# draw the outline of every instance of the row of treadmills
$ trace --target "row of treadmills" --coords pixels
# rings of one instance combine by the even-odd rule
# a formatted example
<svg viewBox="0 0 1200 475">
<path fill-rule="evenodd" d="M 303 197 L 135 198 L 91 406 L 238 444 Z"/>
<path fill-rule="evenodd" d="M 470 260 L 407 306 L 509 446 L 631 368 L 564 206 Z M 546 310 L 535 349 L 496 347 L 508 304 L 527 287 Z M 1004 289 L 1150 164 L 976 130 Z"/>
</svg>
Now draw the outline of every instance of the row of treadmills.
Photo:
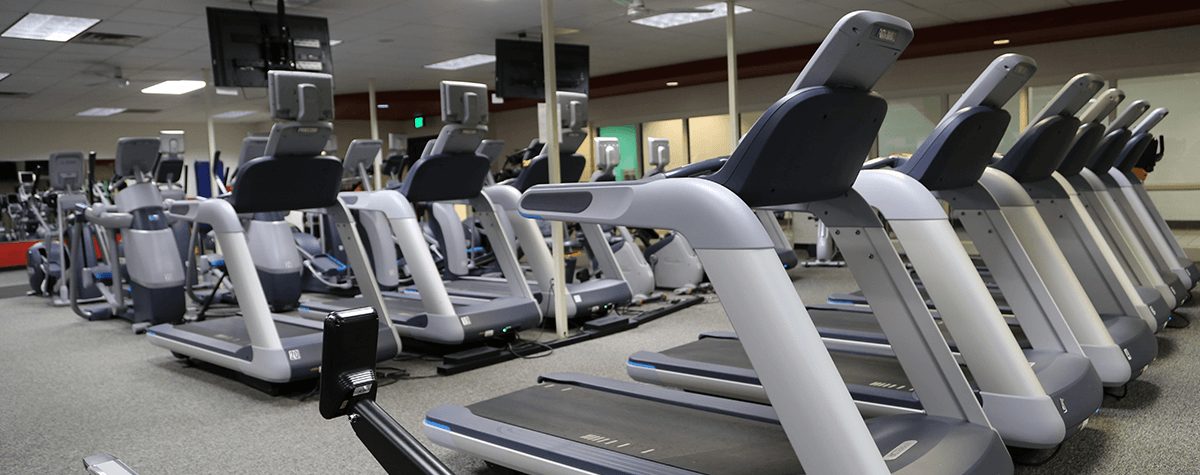
<svg viewBox="0 0 1200 475">
<path fill-rule="evenodd" d="M 376 152 L 356 153 L 353 143 L 346 163 L 321 153 L 332 130 L 333 98 L 330 75 L 272 70 L 268 77 L 272 115 L 277 120 L 260 153 L 249 154 L 232 175 L 230 193 L 217 199 L 165 202 L 170 217 L 211 225 L 238 297 L 241 316 L 153 326 L 147 332 L 149 341 L 182 357 L 233 370 L 248 383 L 271 391 L 286 383 L 316 378 L 321 364 L 321 318 L 333 311 L 370 306 L 380 315 L 374 355 L 380 362 L 399 354 L 403 337 L 443 345 L 476 344 L 490 339 L 511 338 L 519 331 L 539 327 L 544 316 L 553 316 L 552 281 L 548 277 L 530 282 L 518 258 L 518 248 L 536 276 L 551 276 L 552 257 L 536 223 L 518 212 L 516 204 L 522 190 L 549 181 L 548 160 L 544 155 L 534 159 L 512 183 L 484 185 L 492 162 L 478 151 L 487 132 L 486 87 L 481 84 L 446 81 L 441 84 L 444 129 L 402 180 L 390 189 L 340 193 L 343 172 L 366 168 L 351 156 L 373 160 Z M 243 218 L 256 214 L 303 209 L 324 214 L 334 225 L 362 295 L 333 301 L 309 300 L 301 302 L 298 316 L 271 313 L 246 235 Z M 470 204 L 492 242 L 502 277 L 477 277 L 438 271 L 412 203 L 456 203 Z M 587 317 L 630 302 L 632 294 L 628 283 L 618 275 L 564 284 L 567 317 Z M 567 105 L 563 120 L 564 160 L 577 178 L 582 171 L 585 159 L 574 152 L 586 136 L 586 97 L 581 94 L 559 93 Z M 412 283 L 402 284 L 397 277 L 398 255 L 412 276 Z"/>
<path fill-rule="evenodd" d="M 886 101 L 871 90 L 914 37 L 909 23 L 891 15 L 859 10 L 840 19 L 786 94 L 766 111 L 728 158 L 696 163 L 641 181 L 534 186 L 519 196 L 519 213 L 544 219 L 677 230 L 694 246 L 737 333 L 704 334 L 695 342 L 658 353 L 638 352 L 629 358 L 627 373 L 641 384 L 566 373 L 543 375 L 534 386 L 467 406 L 447 404 L 428 411 L 422 430 L 433 443 L 486 460 L 490 465 L 528 473 L 711 474 L 1004 474 L 1015 470 L 1006 446 L 1039 449 L 1055 447 L 1085 426 L 1100 406 L 1106 388 L 1119 388 L 1140 375 L 1158 354 L 1156 337 L 1200 278 L 1131 171 L 1151 140 L 1149 131 L 1167 112 L 1158 108 L 1139 121 L 1150 106 L 1138 100 L 1105 125 L 1125 95 L 1093 74 L 1080 74 L 1063 86 L 1003 156 L 995 153 L 1011 117 L 1002 108 L 1038 69 L 1033 59 L 1012 53 L 1000 56 L 983 71 L 914 154 L 864 162 L 887 111 Z M 322 376 L 322 415 L 348 415 L 359 437 L 390 473 L 451 473 L 374 403 L 373 362 L 347 332 L 376 318 L 368 312 L 335 312 L 326 319 L 326 361 Z M 805 308 L 753 210 L 803 211 L 814 214 L 828 227 L 862 291 Z M 942 203 L 978 248 L 980 259 L 971 260 Z"/>
</svg>

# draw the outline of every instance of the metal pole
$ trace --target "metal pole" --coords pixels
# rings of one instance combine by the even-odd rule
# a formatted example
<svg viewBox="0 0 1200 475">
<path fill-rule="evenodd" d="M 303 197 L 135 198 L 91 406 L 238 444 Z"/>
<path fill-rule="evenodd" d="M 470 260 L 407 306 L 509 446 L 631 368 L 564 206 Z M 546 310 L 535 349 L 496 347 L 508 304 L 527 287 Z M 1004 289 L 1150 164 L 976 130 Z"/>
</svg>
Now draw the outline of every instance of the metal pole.
<svg viewBox="0 0 1200 475">
<path fill-rule="evenodd" d="M 730 154 L 735 150 L 741 135 L 740 130 L 740 122 L 737 110 L 737 64 L 735 34 L 735 5 L 733 0 L 726 0 L 727 57 L 728 91 L 731 147 Z"/>
<path fill-rule="evenodd" d="M 1028 127 L 1030 118 L 1030 88 L 1022 88 L 1020 92 L 1018 100 L 1019 102 L 1019 132 L 1023 132 Z"/>
<path fill-rule="evenodd" d="M 545 90 L 547 139 L 546 149 L 549 161 L 550 184 L 561 183 L 559 143 L 560 129 L 556 96 L 556 70 L 554 38 L 553 0 L 542 0 L 543 57 Z M 566 281 L 563 242 L 563 223 L 554 220 L 551 224 L 554 262 L 553 297 L 555 317 L 555 332 L 559 339 L 567 338 L 566 292 L 564 286 Z"/>
<path fill-rule="evenodd" d="M 209 180 L 210 186 L 210 196 L 214 198 L 222 194 L 224 190 L 218 191 L 218 186 L 215 180 L 211 178 L 215 176 L 215 162 L 211 161 L 216 149 L 215 132 L 211 99 L 213 94 L 215 94 L 215 80 L 211 69 L 204 69 L 203 72 L 208 85 L 205 97 L 205 109 L 207 128 L 207 139 L 208 143 L 207 160 L 210 164 Z M 195 176 L 194 172 L 196 169 L 193 164 L 193 172 L 189 175 Z"/>
<path fill-rule="evenodd" d="M 374 78 L 368 78 L 368 89 L 370 113 L 370 123 L 372 140 L 379 140 L 379 135 L 377 113 L 377 105 L 375 83 Z M 382 147 L 374 161 L 373 171 L 374 179 L 374 190 L 382 189 L 381 182 Z"/>
</svg>

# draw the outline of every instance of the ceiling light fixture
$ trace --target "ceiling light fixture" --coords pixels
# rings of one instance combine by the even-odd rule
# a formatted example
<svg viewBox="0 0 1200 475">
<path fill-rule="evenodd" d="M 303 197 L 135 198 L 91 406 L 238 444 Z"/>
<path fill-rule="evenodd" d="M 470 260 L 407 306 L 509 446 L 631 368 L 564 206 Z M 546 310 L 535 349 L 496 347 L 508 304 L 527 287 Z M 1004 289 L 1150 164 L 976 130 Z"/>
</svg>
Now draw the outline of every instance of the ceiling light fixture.
<svg viewBox="0 0 1200 475">
<path fill-rule="evenodd" d="M 339 45 L 343 43 L 343 40 L 341 40 L 331 39 L 329 42 L 330 46 L 335 46 Z"/>
<path fill-rule="evenodd" d="M 105 117 L 121 113 L 127 110 L 126 108 L 107 108 L 95 107 L 76 113 L 75 116 L 94 117 Z"/>
<path fill-rule="evenodd" d="M 221 87 L 215 87 L 215 93 L 218 95 L 235 96 L 239 96 L 239 88 Z"/>
<path fill-rule="evenodd" d="M 458 70 L 484 64 L 493 63 L 496 61 L 496 56 L 487 54 L 474 54 L 431 64 L 426 65 L 423 67 L 427 69 L 450 70 Z"/>
<path fill-rule="evenodd" d="M 0 73 L 0 80 L 2 80 L 10 76 L 10 73 Z"/>
<path fill-rule="evenodd" d="M 204 87 L 206 83 L 204 81 L 190 80 L 171 80 L 165 81 L 158 84 L 142 89 L 141 92 L 148 94 L 165 94 L 178 95 L 187 93 Z"/>
<path fill-rule="evenodd" d="M 637 24 L 663 29 L 711 19 L 722 18 L 727 15 L 727 5 L 724 3 L 716 3 L 697 7 L 697 9 L 707 9 L 711 12 L 679 13 L 666 13 L 633 20 L 631 22 Z M 749 8 L 735 5 L 734 10 L 734 14 L 742 14 L 753 11 Z"/>
<path fill-rule="evenodd" d="M 1010 43 L 1010 39 L 998 39 L 993 41 L 994 46 L 995 45 L 1005 45 Z"/>
<path fill-rule="evenodd" d="M 387 104 L 377 104 L 377 106 L 376 107 L 380 109 L 386 109 L 390 106 Z"/>
<path fill-rule="evenodd" d="M 222 119 L 230 119 L 243 117 L 257 113 L 259 111 L 249 110 L 237 110 L 233 111 L 230 111 L 214 115 L 213 118 Z"/>
<path fill-rule="evenodd" d="M 666 83 L 666 86 L 670 87 L 674 87 L 679 85 L 679 83 L 675 81 L 671 81 Z"/>
<path fill-rule="evenodd" d="M 65 42 L 78 35 L 98 23 L 99 19 L 32 13 L 28 13 L 18 21 L 2 33 L 0 33 L 0 37 L 27 39 L 60 42 Z"/>
</svg>

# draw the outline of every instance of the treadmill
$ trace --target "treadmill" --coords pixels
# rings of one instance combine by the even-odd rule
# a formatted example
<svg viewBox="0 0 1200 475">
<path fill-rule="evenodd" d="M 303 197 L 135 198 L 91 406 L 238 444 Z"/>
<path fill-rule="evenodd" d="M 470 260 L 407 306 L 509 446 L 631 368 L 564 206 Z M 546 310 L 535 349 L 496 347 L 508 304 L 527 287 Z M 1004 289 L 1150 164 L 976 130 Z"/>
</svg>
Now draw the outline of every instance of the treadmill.
<svg viewBox="0 0 1200 475">
<path fill-rule="evenodd" d="M 1021 88 L 1037 68 L 1032 59 L 1009 53 L 992 62 L 911 158 L 891 170 L 863 170 L 853 188 L 867 200 L 856 208 L 837 200 L 784 209 L 811 212 L 827 224 L 860 285 L 868 294 L 881 278 L 895 274 L 916 289 L 871 207 L 877 208 L 889 222 L 938 305 L 940 318 L 955 341 L 986 414 L 1008 445 L 1033 448 L 1052 448 L 1084 426 L 1103 399 L 1102 381 L 1055 306 L 1015 237 L 993 244 L 989 257 L 1013 284 L 1011 290 L 1022 297 L 1020 320 L 1032 347 L 1021 351 L 952 228 L 934 193 L 956 206 L 967 205 L 976 221 L 968 224 L 994 236 L 1011 232 L 993 199 L 979 182 L 1010 119 L 1000 107 Z M 890 337 L 891 349 L 877 341 L 861 341 L 872 325 L 878 334 L 895 315 L 895 303 L 878 297 L 878 290 L 870 313 L 832 308 L 808 310 L 860 408 L 867 415 L 906 413 L 921 410 L 912 393 L 912 371 L 903 371 L 892 354 L 902 342 Z M 626 368 L 632 379 L 769 404 L 739 344 L 728 335 L 713 335 L 661 353 L 641 352 L 632 355 Z M 883 270 L 870 268 L 872 260 L 895 256 L 895 265 Z M 881 236 L 879 245 L 865 247 L 857 236 L 873 233 Z M 918 294 L 906 303 L 926 309 L 923 298 Z M 1085 102 L 1096 88 L 1076 93 Z M 1121 358 L 1126 380 L 1130 366 Z M 839 330 L 850 325 L 850 333 Z"/>
<path fill-rule="evenodd" d="M 1149 285 L 1161 291 L 1165 299 L 1178 307 L 1189 298 L 1192 284 L 1185 271 L 1174 257 L 1173 251 L 1162 250 L 1151 240 L 1144 240 L 1141 236 L 1147 232 L 1143 223 L 1120 184 L 1112 174 L 1119 164 L 1136 161 L 1137 157 L 1127 158 L 1135 151 L 1139 157 L 1150 139 L 1149 130 L 1160 121 L 1168 112 L 1166 108 L 1159 108 L 1151 112 L 1146 118 L 1130 131 L 1127 139 L 1111 160 L 1091 162 L 1078 176 L 1084 180 L 1072 183 L 1104 233 L 1107 241 L 1123 258 L 1128 267 L 1133 269 L 1131 275 L 1144 285 Z M 1133 140 L 1133 136 L 1140 136 L 1140 140 Z M 1168 261 L 1167 255 L 1173 256 Z"/>
<path fill-rule="evenodd" d="M 1094 156 L 1079 173 L 1067 179 L 1092 219 L 1104 240 L 1113 252 L 1127 274 L 1137 285 L 1152 288 L 1160 293 L 1172 309 L 1182 304 L 1189 291 L 1179 277 L 1168 268 L 1158 268 L 1145 245 L 1138 239 L 1129 219 L 1118 206 L 1101 177 L 1106 176 L 1120 155 L 1132 134 L 1130 130 L 1121 136 L 1125 139 L 1112 143 L 1107 154 Z M 1152 123 L 1158 123 L 1151 117 Z"/>
<path fill-rule="evenodd" d="M 543 148 L 515 178 L 484 188 L 484 193 L 496 204 L 502 226 L 511 231 L 509 244 L 515 253 L 519 247 L 532 271 L 542 295 L 555 295 L 552 288 L 554 265 L 550 249 L 535 219 L 520 212 L 518 202 L 523 192 L 536 185 L 550 183 L 549 157 Z M 633 298 L 633 292 L 616 265 L 612 250 L 605 245 L 593 247 L 594 254 L 602 259 L 611 259 L 611 275 L 604 278 L 595 278 L 582 282 L 569 282 L 564 285 L 566 318 L 576 318 L 603 315 L 615 306 L 627 305 Z M 588 116 L 587 99 L 585 94 L 557 91 L 556 96 L 560 111 L 560 179 L 562 183 L 577 182 L 587 162 L 583 156 L 575 152 L 585 141 L 587 134 L 585 128 Z M 547 318 L 554 315 L 554 301 L 550 298 L 543 298 L 540 303 Z M 597 236 L 593 242 L 603 244 L 607 241 Z M 600 230 L 587 231 L 588 226 L 584 226 L 585 231 L 594 234 Z"/>
<path fill-rule="evenodd" d="M 533 185 L 549 183 L 548 156 L 541 152 L 513 179 L 497 184 L 485 177 L 483 192 L 493 206 L 500 225 L 505 231 L 506 239 L 489 239 L 498 258 L 504 255 L 516 256 L 518 248 L 523 251 L 535 280 L 524 280 L 539 303 L 542 314 L 551 318 L 554 314 L 553 299 L 544 297 L 552 294 L 553 266 L 551 253 L 536 222 L 516 212 L 519 194 Z M 569 282 L 565 285 L 567 318 L 605 315 L 612 307 L 628 304 L 633 298 L 633 292 L 616 262 L 611 248 L 601 245 L 592 247 L 593 253 L 605 266 L 606 277 L 580 282 Z M 577 182 L 585 165 L 584 157 L 574 152 L 586 141 L 587 95 L 560 91 L 557 97 L 562 109 L 560 131 L 561 182 Z M 466 256 L 461 249 L 447 245 L 447 270 L 446 289 L 452 295 L 467 297 L 486 297 L 505 291 L 513 280 L 505 269 L 503 279 L 467 275 Z M 457 216 L 449 206 L 434 204 L 432 210 L 446 242 L 465 242 Z M 584 225 L 584 231 L 590 236 L 599 232 Z M 484 153 L 490 144 L 485 141 L 480 146 L 480 153 Z"/>
<path fill-rule="evenodd" d="M 1137 218 L 1134 223 L 1139 236 L 1143 242 L 1154 246 L 1162 257 L 1163 263 L 1192 289 L 1200 282 L 1200 273 L 1195 264 L 1185 253 L 1146 191 L 1141 179 L 1132 172 L 1132 168 L 1141 166 L 1139 162 L 1154 137 L 1148 131 L 1167 114 L 1166 108 L 1160 108 L 1133 131 L 1114 167 L 1108 172 L 1109 177 L 1100 176 L 1109 187 L 1110 192 L 1119 188 L 1122 193 L 1113 193 L 1114 197 L 1128 216 Z"/>
<path fill-rule="evenodd" d="M 777 405 L 772 407 L 581 375 L 557 374 L 542 376 L 540 385 L 464 407 L 449 403 L 428 412 L 422 429 L 433 442 L 525 473 L 606 473 L 637 474 L 752 473 L 759 474 L 1012 473 L 1011 460 L 968 388 L 923 306 L 924 317 L 896 323 L 915 337 L 905 363 L 923 367 L 921 394 L 930 398 L 931 414 L 882 417 L 863 422 L 847 392 L 751 207 L 829 199 L 848 193 L 885 113 L 886 101 L 869 91 L 911 39 L 911 28 L 904 20 L 885 14 L 861 11 L 844 16 L 814 55 L 790 91 L 759 119 L 722 168 L 709 177 L 537 186 L 524 193 L 519 212 L 545 219 L 671 229 L 686 235 L 700 257 L 731 320 L 750 350 L 749 356 Z M 646 202 L 661 203 L 659 207 L 636 206 Z"/>
<path fill-rule="evenodd" d="M 1092 362 L 1107 387 L 1120 386 L 1137 377 L 1157 355 L 1157 344 L 1152 331 L 1135 316 L 1098 314 L 1080 283 L 1028 195 L 1018 182 L 997 168 L 986 168 L 973 187 L 939 190 L 938 197 L 953 205 L 952 216 L 960 220 L 990 267 L 986 273 L 999 283 L 989 289 L 1001 304 L 1015 310 L 1023 332 L 1036 337 L 1073 334 L 1080 348 Z M 1007 170 L 1016 170 L 1025 176 L 1046 175 L 1062 167 L 1063 159 L 1076 160 L 1084 154 L 1073 151 L 1063 155 L 1066 137 L 1036 124 L 1025 131 L 1005 157 Z M 1083 73 L 1069 81 L 1039 116 L 1070 118 L 1103 83 L 1098 76 Z M 1094 121 L 1110 112 L 1122 94 L 1112 89 L 1082 115 L 1088 123 L 1078 129 L 1089 136 L 1091 127 L 1103 127 Z M 832 299 L 849 299 L 854 303 L 865 303 L 863 296 L 836 296 Z M 1061 344 L 1075 348 L 1074 344 L 1064 339 Z M 1039 313 L 1052 318 L 1033 319 Z M 906 162 L 899 169 L 913 170 Z"/>
<path fill-rule="evenodd" d="M 363 287 L 369 303 L 381 316 L 386 314 L 364 252 L 359 243 L 353 219 L 336 195 L 340 187 L 341 165 L 335 157 L 320 155 L 332 130 L 333 102 L 331 74 L 271 71 L 267 75 L 272 118 L 283 120 L 272 127 L 266 155 L 239 165 L 231 193 L 220 199 L 166 202 L 168 216 L 213 226 L 232 282 L 237 286 L 241 316 L 151 326 L 146 332 L 149 343 L 171 350 L 175 355 L 230 369 L 251 379 L 271 385 L 316 378 L 320 364 L 321 322 L 271 313 L 237 214 L 323 207 L 337 221 L 352 267 L 369 277 Z M 400 341 L 386 318 L 378 325 L 376 359 L 390 359 L 399 353 Z"/>
<path fill-rule="evenodd" d="M 1106 242 L 1097 225 L 1078 197 L 1072 182 L 1082 180 L 1079 176 L 1088 164 L 1103 160 L 1114 160 L 1110 156 L 1117 153 L 1130 134 L 1122 125 L 1130 123 L 1145 110 L 1144 102 L 1138 101 L 1125 110 L 1111 125 L 1115 130 L 1105 135 L 1097 120 L 1088 122 L 1094 125 L 1076 133 L 1066 157 L 1056 169 L 1048 171 L 1016 159 L 1003 159 L 994 166 L 1018 181 L 1034 201 L 1036 207 L 1100 315 L 1137 315 L 1155 332 L 1161 330 L 1169 318 L 1172 305 L 1155 289 L 1136 285 Z M 1096 144 L 1097 135 L 1103 135 Z"/>
<path fill-rule="evenodd" d="M 399 246 L 415 282 L 415 287 L 383 293 L 383 301 L 399 335 L 427 342 L 452 345 L 511 335 L 518 331 L 535 327 L 541 322 L 542 314 L 527 284 L 514 254 L 497 254 L 498 260 L 508 280 L 509 297 L 474 298 L 449 295 L 430 254 L 411 203 L 467 199 L 475 208 L 490 235 L 497 236 L 500 243 L 507 240 L 496 216 L 495 207 L 480 190 L 491 162 L 476 151 L 487 129 L 486 87 L 481 84 L 443 81 L 441 87 L 443 128 L 428 153 L 415 162 L 402 183 L 395 189 L 345 194 L 347 205 L 362 217 L 372 216 L 371 234 L 376 236 L 390 234 Z M 300 308 L 301 315 L 320 319 L 331 312 L 362 307 L 366 301 L 364 296 L 330 301 L 305 301 Z M 392 244 L 380 238 L 375 244 L 375 249 L 384 249 Z"/>
</svg>

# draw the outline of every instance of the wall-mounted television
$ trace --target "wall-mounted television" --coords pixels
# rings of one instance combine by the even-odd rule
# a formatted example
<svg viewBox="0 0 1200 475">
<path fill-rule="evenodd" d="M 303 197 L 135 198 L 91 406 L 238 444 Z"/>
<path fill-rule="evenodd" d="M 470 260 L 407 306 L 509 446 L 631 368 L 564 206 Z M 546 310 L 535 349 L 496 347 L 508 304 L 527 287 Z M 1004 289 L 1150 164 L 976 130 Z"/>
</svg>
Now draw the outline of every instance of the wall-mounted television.
<svg viewBox="0 0 1200 475">
<path fill-rule="evenodd" d="M 283 14 L 281 7 L 280 12 L 263 12 L 207 7 L 207 15 L 214 80 L 216 87 L 266 87 L 268 70 L 282 70 L 333 73 L 328 23 L 325 18 Z"/>
<path fill-rule="evenodd" d="M 542 42 L 501 39 L 495 39 L 495 49 L 496 95 L 503 98 L 524 98 L 545 99 L 543 49 Z M 587 94 L 589 82 L 589 46 L 583 45 L 555 43 L 555 56 L 557 80 L 557 90 Z"/>
</svg>

